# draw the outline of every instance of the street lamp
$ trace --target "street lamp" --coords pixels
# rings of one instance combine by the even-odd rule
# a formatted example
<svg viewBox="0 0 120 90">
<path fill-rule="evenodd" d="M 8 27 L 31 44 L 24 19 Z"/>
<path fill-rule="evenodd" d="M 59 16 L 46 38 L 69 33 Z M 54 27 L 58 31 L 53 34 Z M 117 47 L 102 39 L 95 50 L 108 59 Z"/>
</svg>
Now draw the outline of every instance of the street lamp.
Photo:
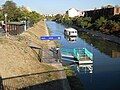
<svg viewBox="0 0 120 90">
<path fill-rule="evenodd" d="M 26 22 L 27 17 L 25 17 L 25 19 L 24 23 L 25 23 L 24 29 L 26 32 L 27 28 L 27 20 Z"/>
<path fill-rule="evenodd" d="M 3 16 L 5 16 L 5 31 L 7 34 L 7 13 Z"/>
</svg>

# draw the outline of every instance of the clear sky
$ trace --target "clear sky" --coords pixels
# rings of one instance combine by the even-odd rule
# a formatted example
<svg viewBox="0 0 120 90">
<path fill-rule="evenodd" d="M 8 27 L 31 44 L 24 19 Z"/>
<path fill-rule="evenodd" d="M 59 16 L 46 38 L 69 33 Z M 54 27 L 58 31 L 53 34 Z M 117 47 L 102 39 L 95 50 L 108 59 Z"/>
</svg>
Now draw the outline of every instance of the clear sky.
<svg viewBox="0 0 120 90">
<path fill-rule="evenodd" d="M 29 7 L 33 10 L 44 13 L 45 14 L 49 14 L 62 13 L 69 9 L 70 8 L 75 8 L 79 10 L 87 10 L 92 9 L 96 8 L 94 7 L 99 8 L 104 5 L 110 4 L 114 6 L 115 5 L 120 5 L 120 0 L 12 0 L 16 3 L 17 3 L 18 6 L 25 5 L 23 6 L 27 6 Z M 1 5 L 7 0 L 0 0 L 0 5 Z"/>
</svg>

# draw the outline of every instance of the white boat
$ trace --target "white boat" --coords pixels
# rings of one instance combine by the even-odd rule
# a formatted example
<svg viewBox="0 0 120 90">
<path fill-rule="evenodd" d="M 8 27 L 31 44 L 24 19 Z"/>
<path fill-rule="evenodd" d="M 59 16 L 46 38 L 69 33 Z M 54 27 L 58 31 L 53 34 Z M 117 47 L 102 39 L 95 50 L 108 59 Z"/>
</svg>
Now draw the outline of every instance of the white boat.
<svg viewBox="0 0 120 90">
<path fill-rule="evenodd" d="M 64 38 L 70 42 L 74 42 L 78 39 L 77 38 L 76 36 L 70 36 L 64 35 Z"/>
<path fill-rule="evenodd" d="M 73 28 L 65 28 L 64 33 L 65 35 L 70 36 L 77 36 L 78 34 L 77 35 L 77 30 Z"/>
</svg>

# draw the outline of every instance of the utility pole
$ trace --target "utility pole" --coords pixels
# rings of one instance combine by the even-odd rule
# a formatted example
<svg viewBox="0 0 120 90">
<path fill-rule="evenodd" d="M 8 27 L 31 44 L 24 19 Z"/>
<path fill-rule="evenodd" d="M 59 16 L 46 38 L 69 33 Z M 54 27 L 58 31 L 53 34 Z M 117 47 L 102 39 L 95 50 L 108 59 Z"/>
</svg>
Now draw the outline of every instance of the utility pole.
<svg viewBox="0 0 120 90">
<path fill-rule="evenodd" d="M 27 29 L 27 20 L 26 19 L 28 18 L 25 17 L 24 25 L 25 23 L 24 28 L 25 32 Z"/>
<path fill-rule="evenodd" d="M 7 35 L 7 13 L 3 16 L 5 16 L 5 27 L 6 37 Z"/>
</svg>

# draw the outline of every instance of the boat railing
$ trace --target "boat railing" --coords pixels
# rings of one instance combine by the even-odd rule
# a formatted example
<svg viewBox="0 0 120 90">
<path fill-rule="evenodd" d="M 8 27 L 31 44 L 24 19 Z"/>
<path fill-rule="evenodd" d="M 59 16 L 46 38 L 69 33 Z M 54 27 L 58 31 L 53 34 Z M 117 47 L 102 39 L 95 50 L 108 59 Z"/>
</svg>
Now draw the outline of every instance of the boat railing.
<svg viewBox="0 0 120 90">
<path fill-rule="evenodd" d="M 93 53 L 92 53 L 88 50 L 85 48 L 83 48 L 84 51 L 87 56 L 92 60 L 93 60 Z"/>
<path fill-rule="evenodd" d="M 93 60 L 93 56 L 92 52 L 91 52 L 85 48 L 81 48 L 83 49 L 61 49 L 61 54 L 67 55 L 71 55 L 75 57 L 74 58 L 78 59 L 76 60 L 81 60 L 82 58 L 87 56 L 87 57 L 91 59 L 89 60 Z"/>
</svg>

